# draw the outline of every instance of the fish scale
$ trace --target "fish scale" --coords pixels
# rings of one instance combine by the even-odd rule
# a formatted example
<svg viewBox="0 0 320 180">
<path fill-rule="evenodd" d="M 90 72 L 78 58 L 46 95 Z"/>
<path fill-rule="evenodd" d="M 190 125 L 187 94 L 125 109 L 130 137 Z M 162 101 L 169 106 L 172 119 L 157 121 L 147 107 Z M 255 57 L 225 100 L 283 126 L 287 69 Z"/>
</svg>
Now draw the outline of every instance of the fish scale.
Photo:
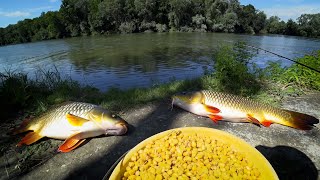
<svg viewBox="0 0 320 180">
<path fill-rule="evenodd" d="M 44 126 L 47 124 L 57 123 L 62 125 L 64 120 L 67 113 L 68 113 L 79 116 L 84 118 L 86 117 L 86 113 L 90 112 L 93 108 L 98 107 L 95 105 L 86 103 L 78 102 L 68 102 L 59 107 L 54 108 L 45 113 L 41 116 L 32 120 L 33 123 L 29 123 L 30 127 L 28 128 L 33 129 L 39 129 L 39 124 L 43 124 L 41 125 Z M 45 120 L 46 124 L 40 121 L 44 121 Z M 56 119 L 60 120 L 58 123 Z"/>
<path fill-rule="evenodd" d="M 29 145 L 37 141 L 43 137 L 46 137 L 58 139 L 67 139 L 59 148 L 59 151 L 64 152 L 68 152 L 77 147 L 87 138 L 103 135 L 121 135 L 127 132 L 127 123 L 122 119 L 111 114 L 110 112 L 103 108 L 93 104 L 78 102 L 69 102 L 61 105 L 48 111 L 42 115 L 29 121 L 24 121 L 21 126 L 13 130 L 13 134 L 21 133 L 27 131 L 34 131 L 29 133 L 18 143 L 18 147 L 24 144 Z"/>
<path fill-rule="evenodd" d="M 72 135 L 72 131 L 78 131 L 79 128 L 75 128 L 71 126 L 67 120 L 66 122 L 66 115 L 69 113 L 86 119 L 88 114 L 93 108 L 98 107 L 95 105 L 79 102 L 70 102 L 58 107 L 53 109 L 44 114 L 44 115 L 34 119 L 33 122 L 29 123 L 29 125 L 28 129 L 33 130 L 40 130 L 39 133 L 45 136 L 47 136 L 49 131 L 50 132 L 52 132 L 52 128 L 56 127 L 60 127 L 59 130 L 54 130 L 58 132 L 54 137 L 58 139 L 62 139 L 66 136 Z M 49 137 L 50 136 L 54 136 L 50 133 Z M 82 110 L 83 112 L 79 111 Z"/>
<path fill-rule="evenodd" d="M 275 107 L 262 103 L 243 97 L 225 93 L 206 90 L 201 91 L 179 94 L 173 96 L 173 104 L 195 114 L 208 117 L 215 122 L 219 120 L 225 120 L 233 122 L 249 122 L 254 123 L 259 125 L 261 124 L 268 127 L 273 123 L 281 124 L 287 126 L 299 129 L 308 130 L 312 128 L 315 124 L 320 123 L 318 119 L 312 116 L 305 114 L 297 112 L 287 110 Z"/>
<path fill-rule="evenodd" d="M 251 114 L 252 113 L 258 114 L 261 116 L 265 116 L 262 114 L 269 114 L 276 117 L 281 118 L 291 119 L 291 118 L 290 114 L 280 109 L 269 106 L 262 103 L 259 103 L 250 99 L 244 97 L 218 92 L 209 91 L 203 90 L 205 91 L 200 91 L 204 94 L 205 100 L 205 102 L 210 105 L 214 105 L 226 107 L 229 107 L 233 109 L 241 111 L 245 111 Z M 281 114 L 281 116 L 278 115 Z"/>
</svg>

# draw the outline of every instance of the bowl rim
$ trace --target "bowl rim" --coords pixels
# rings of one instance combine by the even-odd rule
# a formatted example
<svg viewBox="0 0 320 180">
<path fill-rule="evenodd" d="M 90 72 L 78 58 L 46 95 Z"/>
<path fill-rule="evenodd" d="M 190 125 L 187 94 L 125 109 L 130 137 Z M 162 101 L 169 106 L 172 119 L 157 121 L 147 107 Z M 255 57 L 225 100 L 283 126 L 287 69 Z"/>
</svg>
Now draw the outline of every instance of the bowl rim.
<svg viewBox="0 0 320 180">
<path fill-rule="evenodd" d="M 108 171 L 110 173 L 111 170 L 111 174 L 109 174 L 109 179 L 117 179 L 117 175 L 122 171 L 120 171 L 121 165 L 128 162 L 133 154 L 139 150 L 144 147 L 149 143 L 158 139 L 160 139 L 168 134 L 173 132 L 175 131 L 194 132 L 192 131 L 199 132 L 203 134 L 204 134 L 205 131 L 210 132 L 210 134 L 216 133 L 218 138 L 214 138 L 217 139 L 222 139 L 226 138 L 230 140 L 231 138 L 238 145 L 244 146 L 248 148 L 246 154 L 250 153 L 254 153 L 256 157 L 258 157 L 260 162 L 261 160 L 268 168 L 273 179 L 277 180 L 279 179 L 276 172 L 270 163 L 264 156 L 263 154 L 259 152 L 256 148 L 244 140 L 228 132 L 221 130 L 205 127 L 181 127 L 179 128 L 175 128 L 163 131 L 153 135 L 145 139 L 129 150 L 120 157 L 112 166 Z M 107 173 L 103 179 L 107 178 L 108 173 Z M 225 141 L 227 140 L 222 140 Z"/>
</svg>

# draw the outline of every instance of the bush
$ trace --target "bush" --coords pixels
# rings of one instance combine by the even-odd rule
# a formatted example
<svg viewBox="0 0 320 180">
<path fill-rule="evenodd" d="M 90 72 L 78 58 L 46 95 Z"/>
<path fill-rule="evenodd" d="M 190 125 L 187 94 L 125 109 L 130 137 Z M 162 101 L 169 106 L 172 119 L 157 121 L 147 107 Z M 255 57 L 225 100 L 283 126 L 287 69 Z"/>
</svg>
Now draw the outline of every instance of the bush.
<svg viewBox="0 0 320 180">
<path fill-rule="evenodd" d="M 291 86 L 306 89 L 311 89 L 320 91 L 320 73 L 317 72 L 306 67 L 300 65 L 296 63 L 289 67 L 282 68 L 280 63 L 278 62 L 271 62 L 265 70 L 265 74 L 267 78 L 275 82 L 278 82 L 287 86 Z M 315 69 L 316 69 L 320 70 L 320 50 L 310 55 L 305 55 L 304 57 L 300 58 L 297 59 L 297 62 L 307 65 Z"/>
<path fill-rule="evenodd" d="M 148 22 L 142 21 L 139 28 L 139 31 L 142 32 L 149 30 L 154 31 L 156 30 L 156 25 L 155 21 Z"/>
<path fill-rule="evenodd" d="M 249 52 L 244 49 L 245 47 L 240 44 L 236 44 L 233 48 L 229 46 L 222 46 L 217 49 L 214 54 L 214 69 L 213 78 L 215 78 L 217 82 L 217 86 L 220 91 L 222 91 L 245 96 L 250 95 L 254 95 L 260 90 L 261 86 L 256 77 L 255 73 L 250 72 L 247 65 L 252 57 L 242 53 Z M 249 58 L 245 60 L 238 57 L 246 57 Z"/>
<path fill-rule="evenodd" d="M 17 73 L 8 70 L 5 74 L 0 74 L 0 99 L 1 117 L 5 119 L 11 116 L 15 116 L 19 112 L 23 110 L 27 110 L 27 111 L 31 109 L 37 113 L 39 113 L 37 110 L 40 105 L 46 105 L 55 104 L 71 100 L 80 100 L 84 98 L 88 101 L 95 100 L 99 99 L 99 92 L 96 88 L 88 87 L 81 87 L 79 83 L 70 79 L 61 79 L 60 73 L 56 69 L 48 71 L 39 70 L 36 75 L 32 80 L 28 78 L 27 74 Z"/>
<path fill-rule="evenodd" d="M 158 24 L 160 23 L 156 24 L 156 28 L 157 32 L 167 32 L 168 30 L 168 28 L 166 24 Z"/>
<path fill-rule="evenodd" d="M 135 31 L 136 30 L 136 26 L 134 22 L 130 21 L 132 22 L 127 22 L 121 23 L 119 27 L 119 31 L 124 34 L 131 33 Z"/>
<path fill-rule="evenodd" d="M 190 27 L 188 26 L 184 26 L 180 28 L 180 32 L 193 32 L 193 29 Z"/>
<path fill-rule="evenodd" d="M 224 28 L 224 25 L 220 23 L 216 24 L 215 23 L 212 27 L 212 30 L 216 32 L 223 32 Z"/>
<path fill-rule="evenodd" d="M 9 72 L 5 76 L 4 73 L 1 77 L 0 92 L 0 98 L 2 103 L 6 103 L 8 106 L 15 107 L 22 107 L 26 105 L 27 105 L 27 101 L 30 99 L 29 88 L 30 90 L 29 82 L 27 78 L 27 75 L 19 73 L 16 74 Z"/>
<path fill-rule="evenodd" d="M 197 32 L 207 32 L 207 26 L 204 24 L 202 24 L 200 29 L 198 29 L 198 28 L 193 31 Z"/>
<path fill-rule="evenodd" d="M 204 17 L 201 15 L 197 14 L 197 15 L 192 17 L 192 21 L 193 25 L 196 29 L 202 29 L 202 26 L 205 22 L 205 17 Z"/>
</svg>

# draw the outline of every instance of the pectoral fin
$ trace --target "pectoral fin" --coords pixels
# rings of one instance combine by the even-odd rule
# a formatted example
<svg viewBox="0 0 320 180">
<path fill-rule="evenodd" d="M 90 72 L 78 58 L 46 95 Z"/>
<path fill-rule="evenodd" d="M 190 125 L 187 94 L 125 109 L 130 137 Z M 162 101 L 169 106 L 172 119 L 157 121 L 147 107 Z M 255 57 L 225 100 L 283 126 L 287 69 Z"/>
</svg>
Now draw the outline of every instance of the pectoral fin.
<svg viewBox="0 0 320 180">
<path fill-rule="evenodd" d="M 218 115 L 208 115 L 208 116 L 213 122 L 218 123 L 219 120 L 223 119 L 223 117 Z"/>
<path fill-rule="evenodd" d="M 78 116 L 76 116 L 72 114 L 68 113 L 66 116 L 67 119 L 70 124 L 74 126 L 82 126 L 84 123 L 89 121 L 89 120 L 82 118 Z"/>
<path fill-rule="evenodd" d="M 29 145 L 37 141 L 43 137 L 44 136 L 39 135 L 39 133 L 35 132 L 30 132 L 16 145 L 19 147 L 23 145 L 23 144 L 28 145 Z"/>
<path fill-rule="evenodd" d="M 220 112 L 220 109 L 217 108 L 212 106 L 207 105 L 203 105 L 206 111 L 212 113 L 212 114 L 216 114 Z"/>
<path fill-rule="evenodd" d="M 258 125 L 260 127 L 261 124 L 259 120 L 253 117 L 253 116 L 249 114 L 247 115 L 248 117 L 247 118 L 248 122 Z"/>
<path fill-rule="evenodd" d="M 274 122 L 267 120 L 265 120 L 261 122 L 262 125 L 266 127 L 268 127 Z"/>
<path fill-rule="evenodd" d="M 81 133 L 76 133 L 78 134 L 73 135 L 65 140 L 63 144 L 59 146 L 58 151 L 59 152 L 69 152 L 74 149 L 76 148 L 86 140 L 81 138 Z"/>
</svg>

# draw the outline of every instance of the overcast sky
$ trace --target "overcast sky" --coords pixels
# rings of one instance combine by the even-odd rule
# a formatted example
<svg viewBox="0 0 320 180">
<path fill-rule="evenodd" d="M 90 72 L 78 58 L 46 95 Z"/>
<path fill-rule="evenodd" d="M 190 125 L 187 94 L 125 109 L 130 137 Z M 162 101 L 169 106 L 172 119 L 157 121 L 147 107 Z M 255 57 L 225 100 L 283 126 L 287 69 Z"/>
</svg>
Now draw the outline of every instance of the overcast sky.
<svg viewBox="0 0 320 180">
<path fill-rule="evenodd" d="M 0 5 L 0 27 L 5 27 L 10 24 L 14 24 L 21 20 L 28 18 L 32 18 L 40 16 L 41 12 L 54 11 L 59 9 L 61 4 L 61 0 L 1 0 Z M 254 5 L 258 9 L 264 11 L 268 17 L 275 15 L 279 16 L 282 20 L 286 21 L 290 18 L 294 20 L 302 14 L 311 14 L 320 13 L 320 0 L 240 0 L 240 3 L 244 5 L 250 4 Z"/>
</svg>

